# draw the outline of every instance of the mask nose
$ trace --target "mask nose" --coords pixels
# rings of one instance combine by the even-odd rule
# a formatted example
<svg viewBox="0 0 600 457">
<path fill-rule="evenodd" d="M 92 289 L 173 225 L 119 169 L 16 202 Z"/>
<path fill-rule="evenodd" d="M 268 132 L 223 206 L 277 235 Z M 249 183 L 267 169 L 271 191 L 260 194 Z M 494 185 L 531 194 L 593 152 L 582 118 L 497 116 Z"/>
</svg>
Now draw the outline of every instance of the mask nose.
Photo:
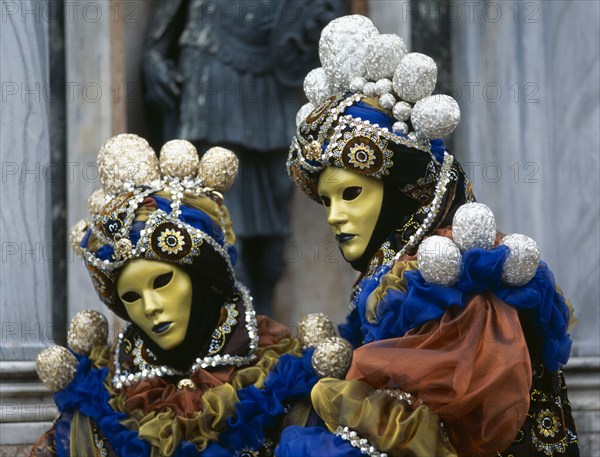
<svg viewBox="0 0 600 457">
<path fill-rule="evenodd" d="M 148 294 L 144 294 L 144 312 L 146 317 L 150 319 L 157 315 L 161 313 L 164 309 L 160 301 L 160 298 L 156 294 L 150 293 L 146 293 Z"/>
<path fill-rule="evenodd" d="M 331 227 L 336 227 L 343 223 L 347 221 L 347 218 L 344 211 L 342 207 L 339 203 L 332 201 L 330 205 L 327 217 L 327 222 Z"/>
</svg>

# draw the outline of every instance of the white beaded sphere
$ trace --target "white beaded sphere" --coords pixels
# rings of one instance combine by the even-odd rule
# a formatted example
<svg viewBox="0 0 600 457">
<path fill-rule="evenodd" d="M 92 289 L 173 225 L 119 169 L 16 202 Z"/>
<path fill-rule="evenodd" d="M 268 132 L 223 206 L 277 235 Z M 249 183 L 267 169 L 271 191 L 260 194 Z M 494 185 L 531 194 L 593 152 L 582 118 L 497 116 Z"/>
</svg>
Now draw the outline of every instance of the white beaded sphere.
<svg viewBox="0 0 600 457">
<path fill-rule="evenodd" d="M 413 103 L 432 94 L 437 80 L 437 66 L 432 58 L 423 54 L 417 53 L 408 53 L 400 62 L 394 73 L 393 82 L 393 86 L 396 93 L 404 100 Z"/>
<path fill-rule="evenodd" d="M 72 382 L 75 376 L 78 362 L 74 355 L 67 349 L 61 346 L 53 345 L 43 350 L 37 357 L 35 363 L 36 371 L 40 379 L 51 391 L 56 392 L 62 389 Z"/>
<path fill-rule="evenodd" d="M 451 97 L 447 95 L 433 95 L 417 101 L 412 110 L 411 117 L 411 121 L 415 131 L 423 135 L 428 138 L 439 138 L 449 134 L 455 130 L 460 121 L 460 110 L 456 101 Z"/>
<path fill-rule="evenodd" d="M 341 337 L 333 336 L 325 339 L 318 344 L 312 356 L 311 361 L 312 367 L 320 378 L 327 377 L 342 379 L 344 378 L 351 364 L 353 352 L 353 347 L 348 341 Z"/>
<path fill-rule="evenodd" d="M 504 264 L 502 274 L 502 279 L 504 283 L 510 286 L 522 286 L 529 282 L 535 274 L 539 265 L 540 259 L 540 251 L 536 242 L 528 236 L 521 234 L 512 234 L 504 237 L 499 244 L 504 245 L 510 248 L 510 253 Z"/>
<path fill-rule="evenodd" d="M 399 121 L 394 123 L 392 127 L 392 131 L 397 134 L 405 135 L 408 133 L 409 127 L 408 129 L 408 124 L 404 122 Z"/>
<path fill-rule="evenodd" d="M 376 95 L 390 94 L 391 96 L 393 89 L 393 85 L 390 79 L 385 78 L 378 80 L 375 84 L 375 89 Z"/>
<path fill-rule="evenodd" d="M 305 78 L 303 86 L 305 94 L 309 101 L 314 105 L 318 105 L 331 96 L 333 91 L 331 85 L 323 68 L 321 66 L 310 71 Z"/>
<path fill-rule="evenodd" d="M 106 194 L 114 195 L 126 190 L 127 184 L 144 185 L 160 178 L 159 163 L 155 153 L 146 140 L 134 134 L 120 134 L 109 139 L 101 148 L 98 155 L 98 171 L 100 179 Z"/>
<path fill-rule="evenodd" d="M 82 219 L 72 226 L 69 235 L 69 244 L 74 251 L 78 256 L 82 257 L 83 253 L 82 249 L 80 245 L 90 225 L 88 221 L 84 219 Z"/>
<path fill-rule="evenodd" d="M 67 341 L 69 346 L 74 352 L 84 355 L 88 355 L 94 347 L 99 346 L 106 345 L 108 337 L 108 322 L 105 316 L 101 313 L 94 310 L 82 310 L 75 315 L 71 321 L 68 330 Z"/>
<path fill-rule="evenodd" d="M 376 85 L 374 82 L 368 81 L 363 87 L 363 93 L 369 97 L 376 97 L 377 95 Z"/>
<path fill-rule="evenodd" d="M 312 313 L 303 317 L 298 324 L 297 336 L 303 348 L 315 347 L 326 338 L 337 335 L 336 326 L 324 313 Z"/>
<path fill-rule="evenodd" d="M 392 34 L 380 34 L 372 36 L 368 41 L 367 46 L 366 71 L 369 79 L 376 81 L 385 78 L 392 78 L 396 69 L 400 62 L 407 52 L 407 47 L 400 36 Z"/>
<path fill-rule="evenodd" d="M 423 241 L 420 245 L 417 254 L 418 267 L 423 277 L 428 283 L 449 286 L 453 286 L 456 282 L 460 274 L 462 258 L 459 248 L 448 238 L 440 236 L 431 236 Z"/>
<path fill-rule="evenodd" d="M 328 78 L 334 86 L 348 88 L 353 76 L 365 76 L 367 61 L 367 42 L 373 36 L 378 35 L 378 31 L 370 19 L 360 15 L 348 15 L 333 20 L 322 31 L 319 43 L 319 57 Z"/>
<path fill-rule="evenodd" d="M 399 121 L 405 121 L 409 119 L 411 115 L 412 107 L 408 102 L 403 101 L 399 101 L 394 105 L 393 110 L 393 114 L 395 118 Z"/>
<path fill-rule="evenodd" d="M 392 109 L 396 101 L 395 97 L 391 94 L 390 93 L 386 93 L 382 95 L 381 95 L 379 99 L 379 104 L 382 108 L 387 109 Z"/>
<path fill-rule="evenodd" d="M 88 208 L 90 215 L 94 215 L 100 212 L 102 208 L 107 203 L 107 197 L 103 188 L 99 189 L 96 189 L 91 195 L 88 199 Z"/>
<path fill-rule="evenodd" d="M 358 93 L 363 92 L 364 85 L 368 82 L 367 81 L 364 77 L 356 76 L 351 79 L 350 83 L 349 88 L 353 93 Z"/>
<path fill-rule="evenodd" d="M 159 161 L 162 174 L 170 178 L 177 178 L 181 180 L 188 178 L 194 178 L 197 176 L 200 160 L 196 149 L 194 145 L 186 140 L 177 139 L 169 141 L 162 146 L 160 153 L 160 157 Z"/>
<path fill-rule="evenodd" d="M 299 127 L 300 125 L 306 118 L 315 108 L 315 107 L 316 106 L 309 102 L 302 106 L 297 113 L 296 118 L 296 126 Z"/>
<path fill-rule="evenodd" d="M 496 236 L 496 225 L 493 213 L 489 207 L 481 203 L 468 203 L 461 206 L 456 212 L 453 219 L 452 232 L 454 241 L 462 251 L 465 251 L 474 248 L 492 249 Z"/>
<path fill-rule="evenodd" d="M 201 179 L 204 186 L 210 187 L 219 192 L 225 192 L 230 189 L 234 182 L 237 175 L 239 165 L 239 161 L 236 155 L 231 151 L 222 147 L 217 146 L 209 149 L 202 157 L 200 161 L 198 175 Z"/>
</svg>

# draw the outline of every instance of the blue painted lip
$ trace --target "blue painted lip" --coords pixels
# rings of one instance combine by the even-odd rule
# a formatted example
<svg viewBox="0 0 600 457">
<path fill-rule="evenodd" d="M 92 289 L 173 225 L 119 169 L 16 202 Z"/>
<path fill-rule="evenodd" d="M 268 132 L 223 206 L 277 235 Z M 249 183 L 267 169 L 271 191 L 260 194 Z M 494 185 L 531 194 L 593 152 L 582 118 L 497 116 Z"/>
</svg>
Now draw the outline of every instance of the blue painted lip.
<svg viewBox="0 0 600 457">
<path fill-rule="evenodd" d="M 154 326 L 152 329 L 153 332 L 159 334 L 163 333 L 171 327 L 172 322 L 163 322 L 165 323 L 160 323 Z"/>
<path fill-rule="evenodd" d="M 335 236 L 335 237 L 338 242 L 342 244 L 353 239 L 356 235 L 344 233 L 342 233 Z"/>
</svg>

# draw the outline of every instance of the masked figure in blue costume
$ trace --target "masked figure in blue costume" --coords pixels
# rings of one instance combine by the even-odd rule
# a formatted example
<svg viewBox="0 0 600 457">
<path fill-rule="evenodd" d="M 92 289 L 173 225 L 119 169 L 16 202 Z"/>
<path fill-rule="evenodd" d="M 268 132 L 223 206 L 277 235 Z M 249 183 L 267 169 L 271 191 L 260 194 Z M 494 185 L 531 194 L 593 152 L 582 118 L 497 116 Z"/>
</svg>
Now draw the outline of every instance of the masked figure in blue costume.
<svg viewBox="0 0 600 457">
<path fill-rule="evenodd" d="M 576 433 L 561 367 L 568 361 L 571 343 L 568 332 L 574 321 L 572 311 L 539 253 L 536 243 L 525 235 L 498 233 L 491 209 L 475 200 L 465 173 L 439 138 L 452 132 L 461 120 L 458 105 L 451 97 L 433 94 L 437 70 L 434 61 L 424 54 L 408 53 L 400 37 L 380 34 L 368 18 L 348 15 L 327 25 L 320 38 L 321 67 L 308 74 L 304 88 L 310 103 L 298 113 L 298 126 L 287 164 L 290 177 L 308 197 L 322 204 L 343 256 L 361 275 L 352 294 L 352 310 L 338 332 L 354 347 L 351 364 L 320 380 L 311 392 L 311 402 L 321 422 L 312 427 L 291 427 L 283 432 L 277 456 L 384 456 L 579 456 Z M 319 342 L 312 362 L 324 344 L 331 347 L 323 364 L 345 351 Z M 327 321 L 315 316 L 312 322 L 314 332 Z"/>
<path fill-rule="evenodd" d="M 40 353 L 35 363 L 41 379 L 51 388 L 60 414 L 50 430 L 37 441 L 30 455 L 87 457 L 98 456 L 272 456 L 282 429 L 295 424 L 304 425 L 308 416 L 309 394 L 319 378 L 311 366 L 312 348 L 303 349 L 300 341 L 291 337 L 288 329 L 264 316 L 256 316 L 248 290 L 236 279 L 233 268 L 237 257 L 234 232 L 223 197 L 235 178 L 238 163 L 234 153 L 222 148 L 211 148 L 199 161 L 195 146 L 184 140 L 172 140 L 163 146 L 159 159 L 146 141 L 134 135 L 124 134 L 110 139 L 101 149 L 98 160 L 103 189 L 93 194 L 90 200 L 91 220 L 78 223 L 71 234 L 79 246 L 86 266 L 101 301 L 129 324 L 111 345 L 107 345 L 108 323 L 102 314 L 88 309 L 75 315 L 68 330 L 68 348 L 54 345 Z"/>
</svg>

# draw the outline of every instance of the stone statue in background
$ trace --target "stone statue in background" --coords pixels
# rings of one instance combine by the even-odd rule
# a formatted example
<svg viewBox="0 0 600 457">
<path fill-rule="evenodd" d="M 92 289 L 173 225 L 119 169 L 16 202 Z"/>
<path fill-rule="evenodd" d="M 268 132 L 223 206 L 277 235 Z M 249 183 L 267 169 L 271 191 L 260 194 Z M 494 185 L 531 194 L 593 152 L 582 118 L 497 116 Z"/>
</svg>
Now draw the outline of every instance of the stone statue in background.
<svg viewBox="0 0 600 457">
<path fill-rule="evenodd" d="M 241 260 L 237 268 L 242 281 L 251 289 L 258 312 L 269 313 L 274 288 L 284 269 L 284 242 L 289 233 L 289 210 L 292 187 L 285 175 L 284 169 L 289 141 L 295 130 L 295 115 L 302 102 L 300 89 L 307 71 L 318 64 L 317 45 L 321 30 L 328 22 L 342 13 L 343 0 L 227 1 L 172 0 L 159 2 L 150 25 L 143 63 L 145 97 L 151 130 L 156 133 L 155 144 L 174 138 L 184 138 L 194 143 L 200 154 L 216 144 L 223 145 L 235 151 L 241 161 L 238 179 L 229 194 L 227 204 L 235 221 Z"/>
</svg>

